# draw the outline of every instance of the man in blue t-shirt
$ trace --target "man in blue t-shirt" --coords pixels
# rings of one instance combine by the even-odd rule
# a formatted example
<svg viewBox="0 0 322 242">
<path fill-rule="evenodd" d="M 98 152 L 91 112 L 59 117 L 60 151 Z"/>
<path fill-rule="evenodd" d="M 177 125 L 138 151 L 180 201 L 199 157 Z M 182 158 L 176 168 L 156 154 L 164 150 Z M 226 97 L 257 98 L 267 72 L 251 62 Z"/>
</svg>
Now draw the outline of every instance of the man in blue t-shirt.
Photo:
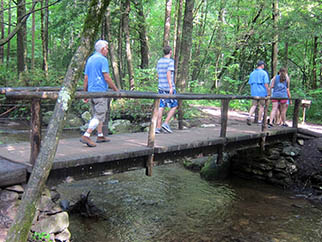
<svg viewBox="0 0 322 242">
<path fill-rule="evenodd" d="M 264 69 L 265 65 L 264 61 L 259 61 L 257 65 L 257 67 L 250 75 L 249 79 L 248 84 L 250 84 L 251 90 L 251 96 L 254 97 L 265 97 L 268 95 L 269 91 L 269 80 L 267 72 Z M 252 105 L 250 109 L 248 118 L 247 119 L 247 124 L 251 126 L 251 118 L 258 104 L 260 105 L 259 111 L 258 116 L 259 114 L 260 123 L 262 120 L 262 116 L 264 109 L 265 104 L 265 100 L 255 100 L 255 98 L 252 102 Z"/>
<path fill-rule="evenodd" d="M 95 45 L 96 52 L 91 56 L 87 60 L 85 68 L 84 91 L 93 92 L 106 92 L 110 86 L 114 91 L 118 91 L 118 89 L 112 80 L 109 74 L 109 68 L 108 61 L 106 57 L 108 52 L 108 42 L 104 40 L 98 40 Z M 92 110 L 92 118 L 89 123 L 88 128 L 84 134 L 79 141 L 90 147 L 95 147 L 96 145 L 90 138 L 91 132 L 97 128 L 98 135 L 96 143 L 106 142 L 111 141 L 105 137 L 104 137 L 102 129 L 108 107 L 108 98 L 91 98 L 90 102 Z M 83 101 L 88 102 L 88 98 Z"/>
<path fill-rule="evenodd" d="M 174 60 L 170 58 L 172 54 L 172 50 L 170 46 L 166 46 L 163 51 L 164 53 L 164 57 L 160 58 L 157 63 L 158 85 L 158 94 L 176 94 L 176 91 L 174 81 Z M 155 132 L 157 134 L 161 133 L 161 130 L 168 133 L 172 133 L 169 123 L 171 119 L 175 113 L 176 109 L 177 109 L 178 103 L 176 99 L 161 99 L 160 102 L 157 125 Z M 163 124 L 161 126 L 162 120 L 163 111 L 165 107 L 169 107 L 170 109 L 166 118 Z"/>
</svg>

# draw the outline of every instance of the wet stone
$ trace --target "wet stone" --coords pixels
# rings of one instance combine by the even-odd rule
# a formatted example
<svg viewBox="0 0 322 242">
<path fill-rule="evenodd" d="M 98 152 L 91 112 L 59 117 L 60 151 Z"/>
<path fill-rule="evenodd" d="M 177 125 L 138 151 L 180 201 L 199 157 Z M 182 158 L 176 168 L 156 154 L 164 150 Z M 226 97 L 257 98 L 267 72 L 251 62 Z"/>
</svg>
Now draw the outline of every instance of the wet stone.
<svg viewBox="0 0 322 242">
<path fill-rule="evenodd" d="M 13 186 L 7 187 L 6 190 L 9 191 L 20 193 L 23 193 L 24 192 L 24 188 L 20 185 L 15 185 Z"/>
<path fill-rule="evenodd" d="M 0 201 L 4 201 L 6 202 L 16 200 L 19 198 L 19 194 L 18 193 L 4 190 L 2 191 L 0 191 L 1 195 L 0 193 Z"/>
</svg>

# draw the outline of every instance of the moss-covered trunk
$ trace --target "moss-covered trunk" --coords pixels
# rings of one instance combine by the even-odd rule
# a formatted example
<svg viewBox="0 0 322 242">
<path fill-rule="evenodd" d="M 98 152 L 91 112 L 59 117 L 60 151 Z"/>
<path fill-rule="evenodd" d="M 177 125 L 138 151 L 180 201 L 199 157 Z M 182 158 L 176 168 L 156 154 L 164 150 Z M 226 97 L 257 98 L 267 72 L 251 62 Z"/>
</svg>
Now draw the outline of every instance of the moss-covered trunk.
<svg viewBox="0 0 322 242">
<path fill-rule="evenodd" d="M 28 235 L 35 213 L 35 206 L 40 196 L 50 172 L 64 123 L 64 118 L 71 104 L 75 91 L 77 82 L 80 78 L 86 59 L 92 51 L 95 39 L 104 13 L 110 1 L 98 0 L 92 0 L 84 24 L 81 44 L 74 55 L 67 70 L 61 90 L 59 94 L 51 120 L 48 127 L 46 136 L 44 140 L 33 170 L 26 190 L 23 196 L 21 204 L 18 209 L 17 214 L 6 239 L 6 242 L 23 242 L 27 241 Z"/>
</svg>

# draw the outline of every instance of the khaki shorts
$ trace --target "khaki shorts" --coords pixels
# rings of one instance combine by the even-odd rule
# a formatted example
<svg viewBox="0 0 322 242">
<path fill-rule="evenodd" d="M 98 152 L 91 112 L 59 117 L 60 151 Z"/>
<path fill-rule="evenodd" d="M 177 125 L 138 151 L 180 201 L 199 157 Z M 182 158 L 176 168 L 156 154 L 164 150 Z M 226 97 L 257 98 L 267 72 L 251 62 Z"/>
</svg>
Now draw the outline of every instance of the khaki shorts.
<svg viewBox="0 0 322 242">
<path fill-rule="evenodd" d="M 107 103 L 108 105 L 108 98 L 92 98 L 90 104 L 91 102 L 91 106 L 92 116 L 97 118 L 100 122 L 104 122 L 106 117 L 106 113 L 108 109 Z"/>
<path fill-rule="evenodd" d="M 258 106 L 256 105 L 260 104 L 260 106 L 265 106 L 265 100 L 261 99 L 262 100 L 252 100 L 252 106 Z"/>
</svg>

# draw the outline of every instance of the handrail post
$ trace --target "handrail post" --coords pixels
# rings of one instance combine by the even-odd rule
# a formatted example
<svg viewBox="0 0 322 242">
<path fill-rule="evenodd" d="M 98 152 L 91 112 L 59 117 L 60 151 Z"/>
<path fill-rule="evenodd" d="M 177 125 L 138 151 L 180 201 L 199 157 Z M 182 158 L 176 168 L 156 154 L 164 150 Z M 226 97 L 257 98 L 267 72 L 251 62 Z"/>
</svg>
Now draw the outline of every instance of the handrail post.
<svg viewBox="0 0 322 242">
<path fill-rule="evenodd" d="M 222 100 L 221 111 L 221 128 L 220 137 L 225 138 L 226 136 L 227 128 L 228 118 L 228 114 L 229 104 L 230 100 L 228 99 L 224 99 Z"/>
<path fill-rule="evenodd" d="M 220 137 L 222 138 L 226 138 L 227 128 L 228 120 L 228 116 L 229 104 L 230 100 L 228 99 L 224 99 L 222 100 L 221 111 L 221 126 Z M 223 162 L 223 156 L 224 148 L 225 144 L 222 144 L 218 146 L 218 155 L 217 162 L 218 164 L 222 164 Z"/>
<path fill-rule="evenodd" d="M 263 152 L 265 151 L 266 135 L 268 134 L 264 133 L 267 129 L 267 119 L 269 103 L 270 99 L 266 98 L 265 99 L 265 104 L 263 117 L 262 122 L 261 131 L 263 132 L 261 137 L 260 138 L 260 148 L 261 152 Z"/>
<path fill-rule="evenodd" d="M 299 112 L 301 101 L 300 99 L 296 99 L 295 102 L 294 108 L 293 115 L 292 127 L 297 129 L 298 127 L 299 116 Z M 292 143 L 295 144 L 296 144 L 297 136 L 297 130 L 293 135 L 292 139 Z"/>
<path fill-rule="evenodd" d="M 300 99 L 296 99 L 295 102 L 293 114 L 293 118 L 292 127 L 294 128 L 298 128 L 299 113 L 300 105 L 301 102 Z"/>
<path fill-rule="evenodd" d="M 265 104 L 263 116 L 262 122 L 261 131 L 264 132 L 267 130 L 267 119 L 268 113 L 269 101 L 270 101 L 269 99 L 265 99 Z"/>
<path fill-rule="evenodd" d="M 183 130 L 183 101 L 184 100 L 180 99 L 178 101 L 178 128 L 179 130 Z"/>
<path fill-rule="evenodd" d="M 151 118 L 151 121 L 149 129 L 148 140 L 147 146 L 150 148 L 154 148 L 155 138 L 155 130 L 157 123 L 158 114 L 160 102 L 160 99 L 158 98 L 154 100 L 153 110 Z M 147 159 L 146 166 L 146 175 L 148 176 L 152 176 L 152 171 L 153 163 L 154 153 L 150 155 L 149 155 Z"/>
<path fill-rule="evenodd" d="M 41 143 L 41 100 L 39 99 L 32 99 L 31 108 L 31 129 L 30 142 L 31 146 L 30 159 L 30 165 L 34 165 L 38 155 L 40 151 Z"/>
</svg>

